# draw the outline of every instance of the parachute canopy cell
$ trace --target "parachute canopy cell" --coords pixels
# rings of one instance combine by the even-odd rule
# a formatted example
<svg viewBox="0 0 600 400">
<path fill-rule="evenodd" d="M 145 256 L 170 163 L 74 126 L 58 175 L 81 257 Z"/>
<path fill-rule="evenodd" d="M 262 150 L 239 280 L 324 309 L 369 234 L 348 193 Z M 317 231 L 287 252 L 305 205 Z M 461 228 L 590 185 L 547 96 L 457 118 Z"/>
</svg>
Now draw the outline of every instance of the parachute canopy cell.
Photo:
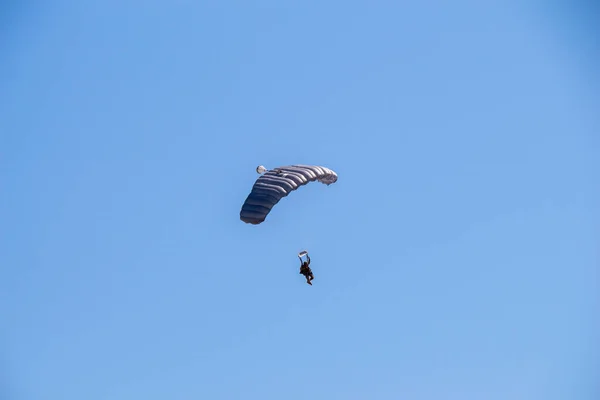
<svg viewBox="0 0 600 400">
<path fill-rule="evenodd" d="M 240 212 L 240 219 L 246 223 L 257 225 L 263 222 L 273 207 L 283 198 L 300 187 L 312 182 L 318 181 L 324 184 L 329 185 L 335 183 L 338 178 L 337 174 L 332 170 L 323 166 L 305 165 L 291 165 L 273 169 L 267 171 L 257 179 L 243 205 Z"/>
</svg>

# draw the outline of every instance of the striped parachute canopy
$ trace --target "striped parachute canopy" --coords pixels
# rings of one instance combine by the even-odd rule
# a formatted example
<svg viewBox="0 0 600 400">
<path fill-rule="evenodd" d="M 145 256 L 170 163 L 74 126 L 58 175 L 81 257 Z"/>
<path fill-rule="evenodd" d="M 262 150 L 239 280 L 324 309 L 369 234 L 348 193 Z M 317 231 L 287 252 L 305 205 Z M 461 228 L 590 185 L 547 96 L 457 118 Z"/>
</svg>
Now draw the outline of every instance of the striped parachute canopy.
<svg viewBox="0 0 600 400">
<path fill-rule="evenodd" d="M 252 188 L 251 192 L 246 199 L 240 211 L 240 219 L 245 222 L 256 225 L 264 221 L 271 210 L 281 199 L 300 187 L 312 182 L 317 181 L 327 185 L 335 183 L 338 177 L 336 173 L 330 169 L 321 166 L 303 165 L 291 165 L 268 170 L 258 167 L 257 172 L 265 172 L 256 181 Z"/>
</svg>

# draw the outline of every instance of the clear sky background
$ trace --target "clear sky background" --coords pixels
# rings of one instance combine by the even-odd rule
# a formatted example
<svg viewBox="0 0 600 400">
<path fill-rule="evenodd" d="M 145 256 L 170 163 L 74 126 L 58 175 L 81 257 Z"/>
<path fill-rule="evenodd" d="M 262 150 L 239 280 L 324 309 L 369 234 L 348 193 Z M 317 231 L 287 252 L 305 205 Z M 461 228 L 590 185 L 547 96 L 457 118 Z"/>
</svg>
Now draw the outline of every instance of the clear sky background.
<svg viewBox="0 0 600 400">
<path fill-rule="evenodd" d="M 309 399 L 440 400 L 598 399 L 600 370 L 598 289 L 599 163 L 598 29 L 589 5 L 543 7 L 526 1 L 125 1 L 7 2 L 0 10 L 0 226 L 0 398 L 20 400 Z M 339 173 L 336 185 L 309 184 L 280 202 L 261 226 L 240 222 L 239 210 L 257 176 L 256 165 L 271 167 L 296 163 L 324 165 Z M 311 288 L 298 273 L 297 251 L 309 249 L 316 278 Z"/>
</svg>

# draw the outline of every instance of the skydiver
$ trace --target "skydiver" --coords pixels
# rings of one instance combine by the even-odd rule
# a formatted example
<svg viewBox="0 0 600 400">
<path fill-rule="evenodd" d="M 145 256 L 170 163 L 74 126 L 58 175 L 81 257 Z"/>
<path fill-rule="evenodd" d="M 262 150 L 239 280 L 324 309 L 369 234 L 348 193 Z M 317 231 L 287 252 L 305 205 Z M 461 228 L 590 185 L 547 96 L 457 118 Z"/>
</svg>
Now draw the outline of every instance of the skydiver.
<svg viewBox="0 0 600 400">
<path fill-rule="evenodd" d="M 303 262 L 301 258 L 299 256 L 301 262 L 300 271 L 299 273 L 305 276 L 307 284 L 312 285 L 312 282 L 311 282 L 314 278 L 313 272 L 309 266 L 311 261 L 309 256 L 307 254 L 307 261 Z"/>
</svg>

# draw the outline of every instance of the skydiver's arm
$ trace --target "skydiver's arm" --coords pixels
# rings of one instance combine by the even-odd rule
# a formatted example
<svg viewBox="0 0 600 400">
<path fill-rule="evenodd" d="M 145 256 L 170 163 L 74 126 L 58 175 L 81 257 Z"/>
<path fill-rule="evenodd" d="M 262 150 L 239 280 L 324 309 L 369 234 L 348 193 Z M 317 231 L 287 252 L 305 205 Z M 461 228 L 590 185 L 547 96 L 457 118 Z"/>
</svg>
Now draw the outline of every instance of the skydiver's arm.
<svg viewBox="0 0 600 400">
<path fill-rule="evenodd" d="M 309 256 L 307 254 L 307 259 L 309 266 L 311 262 L 311 261 Z"/>
</svg>

